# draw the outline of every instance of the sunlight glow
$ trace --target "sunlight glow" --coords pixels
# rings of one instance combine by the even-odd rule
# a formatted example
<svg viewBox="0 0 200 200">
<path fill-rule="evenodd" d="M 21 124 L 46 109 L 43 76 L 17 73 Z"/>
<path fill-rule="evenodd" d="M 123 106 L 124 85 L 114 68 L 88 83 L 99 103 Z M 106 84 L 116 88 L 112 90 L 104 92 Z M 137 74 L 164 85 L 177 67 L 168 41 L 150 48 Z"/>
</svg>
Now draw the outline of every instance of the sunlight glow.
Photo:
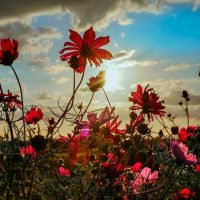
<svg viewBox="0 0 200 200">
<path fill-rule="evenodd" d="M 106 69 L 106 79 L 105 88 L 104 86 L 105 90 L 110 91 L 115 91 L 120 88 L 120 76 L 119 72 L 115 69 Z"/>
</svg>

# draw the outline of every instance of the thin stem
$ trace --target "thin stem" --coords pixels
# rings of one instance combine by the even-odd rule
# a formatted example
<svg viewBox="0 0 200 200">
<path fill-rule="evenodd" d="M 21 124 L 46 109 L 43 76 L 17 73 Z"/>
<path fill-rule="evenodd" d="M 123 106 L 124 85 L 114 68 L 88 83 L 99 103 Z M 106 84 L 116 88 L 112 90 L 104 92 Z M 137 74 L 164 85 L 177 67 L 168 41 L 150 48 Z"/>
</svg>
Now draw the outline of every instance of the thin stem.
<svg viewBox="0 0 200 200">
<path fill-rule="evenodd" d="M 167 128 L 163 120 L 161 115 L 160 114 L 161 122 L 155 114 L 155 117 L 157 120 L 163 127 L 171 138 L 174 139 Z"/>
<path fill-rule="evenodd" d="M 82 75 L 81 79 L 79 83 L 73 92 L 73 93 L 65 109 L 63 113 L 54 125 L 53 129 L 57 126 L 62 119 L 72 107 L 73 105 L 75 95 L 82 82 L 84 77 L 85 71 L 84 71 Z M 74 74 L 74 83 L 75 81 L 75 72 Z M 47 134 L 47 138 L 48 136 L 50 134 Z M 58 129 L 60 128 L 59 126 Z"/>
<path fill-rule="evenodd" d="M 187 118 L 187 126 L 189 126 L 189 114 L 188 101 L 185 100 L 185 107 L 186 105 L 185 110 Z"/>
<path fill-rule="evenodd" d="M 106 98 L 111 109 L 112 111 L 112 107 L 108 97 L 103 87 L 102 89 Z"/>
<path fill-rule="evenodd" d="M 88 104 L 81 117 L 82 120 L 89 107 L 90 106 L 94 96 L 94 92 L 93 92 L 90 100 Z"/>
<path fill-rule="evenodd" d="M 36 169 L 37 159 L 38 161 L 37 157 L 38 159 L 38 155 L 37 153 L 36 158 L 34 165 L 32 174 L 30 187 L 28 197 L 29 200 L 32 200 L 32 196 L 33 188 L 34 178 Z"/>
<path fill-rule="evenodd" d="M 24 110 L 24 106 L 23 93 L 21 84 L 18 76 L 15 70 L 12 65 L 10 66 L 15 76 L 19 86 L 21 98 L 22 106 L 22 118 L 23 122 L 24 136 L 24 143 L 26 140 L 25 128 L 25 124 L 24 115 L 25 115 Z"/>
</svg>

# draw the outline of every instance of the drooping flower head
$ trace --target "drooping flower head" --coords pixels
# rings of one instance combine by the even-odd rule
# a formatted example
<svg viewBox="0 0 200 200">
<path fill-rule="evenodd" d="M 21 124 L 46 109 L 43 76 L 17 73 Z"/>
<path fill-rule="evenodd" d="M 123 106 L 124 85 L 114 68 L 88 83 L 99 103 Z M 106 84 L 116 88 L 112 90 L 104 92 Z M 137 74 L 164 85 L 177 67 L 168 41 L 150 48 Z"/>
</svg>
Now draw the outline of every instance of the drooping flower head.
<svg viewBox="0 0 200 200">
<path fill-rule="evenodd" d="M 130 110 L 141 110 L 140 115 L 140 117 L 143 116 L 147 115 L 149 121 L 153 120 L 153 115 L 155 115 L 164 116 L 166 112 L 163 109 L 166 107 L 162 105 L 165 102 L 163 101 L 159 101 L 159 97 L 152 88 L 148 88 L 149 85 L 146 86 L 144 90 L 143 89 L 141 85 L 137 85 L 137 89 L 136 92 L 132 92 L 131 94 L 131 98 L 130 96 L 128 101 L 133 102 L 134 105 L 130 107 Z"/>
<path fill-rule="evenodd" d="M 10 38 L 6 38 L 8 39 L 1 39 L 0 42 L 0 64 L 7 66 L 11 66 L 14 60 L 16 60 L 18 57 L 18 44 L 17 40 L 13 39 L 12 42 Z"/>
<path fill-rule="evenodd" d="M 105 82 L 105 71 L 101 71 L 96 77 L 92 77 L 90 78 L 88 83 L 87 84 L 89 88 L 92 92 L 96 92 L 104 86 Z"/>
<path fill-rule="evenodd" d="M 177 161 L 182 162 L 188 165 L 193 165 L 197 163 L 197 160 L 196 155 L 192 154 L 194 153 L 189 153 L 188 155 L 188 147 L 182 143 L 180 143 L 177 141 L 172 141 L 171 144 L 171 150 L 174 156 L 177 160 Z"/>
<path fill-rule="evenodd" d="M 112 54 L 106 50 L 101 48 L 103 46 L 109 43 L 109 36 L 105 37 L 100 37 L 96 38 L 96 35 L 94 31 L 93 32 L 93 27 L 90 27 L 89 29 L 85 31 L 83 38 L 75 31 L 71 30 L 69 30 L 70 34 L 69 39 L 70 37 L 71 42 L 65 42 L 64 47 L 60 52 L 61 56 L 61 60 L 66 61 L 68 61 L 70 67 L 74 68 L 74 70 L 80 73 L 82 73 L 85 69 L 85 68 L 87 61 L 91 64 L 89 65 L 95 64 L 96 67 L 101 66 L 99 65 L 103 62 L 102 59 L 106 59 L 109 60 L 112 58 Z"/>
<path fill-rule="evenodd" d="M 35 124 L 43 118 L 43 113 L 41 109 L 36 107 L 34 107 L 30 109 L 25 115 L 25 122 L 28 124 Z"/>
<path fill-rule="evenodd" d="M 33 149 L 32 145 L 28 145 L 27 147 L 21 147 L 21 150 L 20 148 L 22 156 L 24 157 L 26 155 L 34 155 L 32 156 L 36 157 L 36 152 L 34 148 Z"/>
</svg>

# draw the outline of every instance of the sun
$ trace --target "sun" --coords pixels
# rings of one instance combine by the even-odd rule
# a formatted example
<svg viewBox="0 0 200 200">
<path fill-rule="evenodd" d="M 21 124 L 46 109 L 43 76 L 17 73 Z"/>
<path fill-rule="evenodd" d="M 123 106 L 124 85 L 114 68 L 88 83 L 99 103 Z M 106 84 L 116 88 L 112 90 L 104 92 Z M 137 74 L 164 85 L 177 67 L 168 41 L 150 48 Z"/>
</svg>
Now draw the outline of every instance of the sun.
<svg viewBox="0 0 200 200">
<path fill-rule="evenodd" d="M 117 91 L 115 90 L 119 89 L 120 85 L 119 86 L 120 82 L 120 76 L 119 72 L 115 69 L 106 69 L 106 80 L 105 87 L 104 87 L 106 91 Z"/>
</svg>

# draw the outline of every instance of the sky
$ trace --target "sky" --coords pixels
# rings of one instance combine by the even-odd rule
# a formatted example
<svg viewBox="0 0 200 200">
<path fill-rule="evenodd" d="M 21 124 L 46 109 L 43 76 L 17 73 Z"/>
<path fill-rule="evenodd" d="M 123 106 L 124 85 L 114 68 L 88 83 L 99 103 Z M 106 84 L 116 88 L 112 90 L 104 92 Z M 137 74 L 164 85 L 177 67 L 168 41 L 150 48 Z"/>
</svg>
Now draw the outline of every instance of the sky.
<svg viewBox="0 0 200 200">
<path fill-rule="evenodd" d="M 71 95 L 73 73 L 66 63 L 60 60 L 58 52 L 62 49 L 65 41 L 69 41 L 69 29 L 73 29 L 81 34 L 90 27 L 93 26 L 97 36 L 110 36 L 110 43 L 105 48 L 113 54 L 113 59 L 110 61 L 106 61 L 98 68 L 87 66 L 85 78 L 77 96 L 76 104 L 82 102 L 85 106 L 90 98 L 91 94 L 87 87 L 87 83 L 90 76 L 94 76 L 98 74 L 100 70 L 105 70 L 107 79 L 105 89 L 112 104 L 116 107 L 116 111 L 124 122 L 128 122 L 129 116 L 129 107 L 133 104 L 128 101 L 131 91 L 135 91 L 137 84 L 141 84 L 143 86 L 150 85 L 165 103 L 168 112 L 176 116 L 178 121 L 182 126 L 186 125 L 184 115 L 178 103 L 181 99 L 181 93 L 183 89 L 187 90 L 191 97 L 190 108 L 191 123 L 198 124 L 200 117 L 200 92 L 199 88 L 200 80 L 198 73 L 200 69 L 200 0 L 80 0 L 47 0 L 37 1 L 17 0 L 19 1 L 9 0 L 5 1 L 0 0 L 1 5 L 0 10 L 0 38 L 16 38 L 19 42 L 19 58 L 13 65 L 19 76 L 23 87 L 25 102 L 26 105 L 42 105 L 46 112 L 46 116 L 52 116 L 47 106 L 51 107 L 58 113 L 57 104 L 59 98 L 61 106 L 65 104 Z M 14 93 L 20 93 L 13 74 L 9 68 L 1 66 L 0 80 L 4 90 L 8 89 Z M 95 96 L 90 109 L 102 108 L 108 105 L 107 101 L 101 90 Z M 81 76 L 77 74 L 77 79 Z"/>
</svg>

